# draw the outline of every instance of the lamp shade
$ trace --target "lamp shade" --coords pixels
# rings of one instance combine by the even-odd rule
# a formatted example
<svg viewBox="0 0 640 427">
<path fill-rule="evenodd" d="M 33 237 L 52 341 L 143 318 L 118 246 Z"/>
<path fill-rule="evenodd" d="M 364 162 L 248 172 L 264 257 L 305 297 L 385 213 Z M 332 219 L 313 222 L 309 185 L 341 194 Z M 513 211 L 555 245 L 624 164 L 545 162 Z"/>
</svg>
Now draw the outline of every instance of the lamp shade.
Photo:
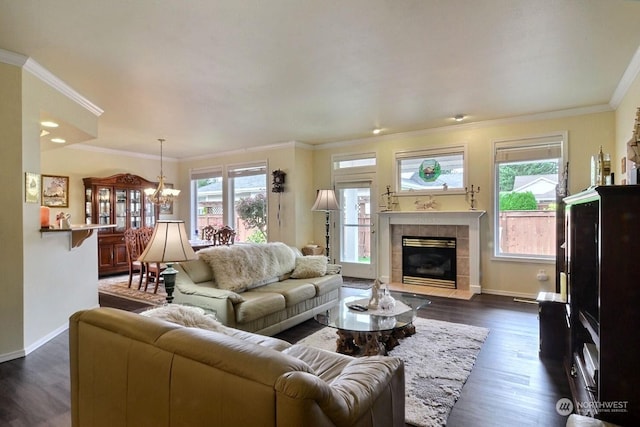
<svg viewBox="0 0 640 427">
<path fill-rule="evenodd" d="M 328 189 L 322 189 L 318 191 L 316 200 L 312 208 L 312 211 L 330 211 L 339 210 L 340 208 L 336 198 L 334 190 Z"/>
<path fill-rule="evenodd" d="M 190 244 L 188 235 L 185 228 L 184 221 L 174 220 L 161 220 L 156 223 L 153 234 L 150 241 L 141 255 L 138 260 L 144 262 L 178 262 L 196 259 L 197 257 Z"/>
</svg>

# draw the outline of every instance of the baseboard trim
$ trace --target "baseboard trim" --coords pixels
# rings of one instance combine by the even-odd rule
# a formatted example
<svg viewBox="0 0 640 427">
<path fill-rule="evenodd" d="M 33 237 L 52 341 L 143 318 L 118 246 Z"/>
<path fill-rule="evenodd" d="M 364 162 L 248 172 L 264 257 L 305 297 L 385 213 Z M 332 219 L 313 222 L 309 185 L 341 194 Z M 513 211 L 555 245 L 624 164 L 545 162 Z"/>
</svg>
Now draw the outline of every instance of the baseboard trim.
<svg viewBox="0 0 640 427">
<path fill-rule="evenodd" d="M 537 297 L 537 293 L 535 294 L 508 291 L 482 288 L 482 293 L 485 294 L 497 295 L 501 296 L 505 296 L 517 298 L 534 299 L 534 301 Z"/>
</svg>

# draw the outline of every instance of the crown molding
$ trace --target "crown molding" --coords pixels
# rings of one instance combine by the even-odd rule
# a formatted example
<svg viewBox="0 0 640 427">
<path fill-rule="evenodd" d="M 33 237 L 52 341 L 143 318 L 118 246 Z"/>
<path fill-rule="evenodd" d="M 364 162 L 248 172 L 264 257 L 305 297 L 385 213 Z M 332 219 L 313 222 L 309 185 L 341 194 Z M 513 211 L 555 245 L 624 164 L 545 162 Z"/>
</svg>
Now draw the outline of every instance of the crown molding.
<svg viewBox="0 0 640 427">
<path fill-rule="evenodd" d="M 96 105 L 80 94 L 59 78 L 45 68 L 33 59 L 24 55 L 9 51 L 0 49 L 0 61 L 12 65 L 20 67 L 33 75 L 56 90 L 95 115 L 99 117 L 104 111 Z"/>
<path fill-rule="evenodd" d="M 613 111 L 613 108 L 608 104 L 601 104 L 592 106 L 517 116 L 505 118 L 460 124 L 456 124 L 433 128 L 415 131 L 394 133 L 350 140 L 314 145 L 313 150 L 320 150 L 338 148 L 359 145 L 367 143 L 377 142 L 392 141 L 401 138 L 411 138 L 435 134 L 492 127 L 522 122 L 548 120 L 590 114 Z"/>
<path fill-rule="evenodd" d="M 24 55 L 9 51 L 0 48 L 0 62 L 15 66 L 23 67 L 29 57 L 24 56 Z"/>
<path fill-rule="evenodd" d="M 206 156 L 194 156 L 180 159 L 186 161 L 199 160 L 216 158 L 222 156 L 228 156 L 251 152 L 255 152 L 287 148 L 300 148 L 312 150 L 314 146 L 296 141 L 289 141 L 287 142 L 279 143 L 239 149 L 219 152 L 216 152 Z"/>
<path fill-rule="evenodd" d="M 624 73 L 613 94 L 609 103 L 614 110 L 618 108 L 624 97 L 640 71 L 640 47 L 638 47 Z"/>
<path fill-rule="evenodd" d="M 140 153 L 128 151 L 118 150 L 108 148 L 98 147 L 87 145 L 83 143 L 77 143 L 64 146 L 60 149 L 73 149 L 92 152 L 99 153 L 122 156 L 134 158 L 138 158 L 152 160 L 160 160 L 160 155 Z M 163 161 L 174 162 L 179 162 L 180 159 L 169 157 L 163 155 L 162 158 Z"/>
</svg>

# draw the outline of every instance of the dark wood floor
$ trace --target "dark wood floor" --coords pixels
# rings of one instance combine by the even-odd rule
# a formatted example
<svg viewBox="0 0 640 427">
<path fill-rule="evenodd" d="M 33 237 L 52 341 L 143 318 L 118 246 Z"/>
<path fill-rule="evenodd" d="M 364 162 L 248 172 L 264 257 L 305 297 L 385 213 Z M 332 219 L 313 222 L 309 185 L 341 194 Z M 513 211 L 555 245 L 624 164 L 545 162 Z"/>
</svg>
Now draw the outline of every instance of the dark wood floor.
<svg viewBox="0 0 640 427">
<path fill-rule="evenodd" d="M 569 396 L 569 391 L 559 362 L 538 359 L 538 332 L 537 305 L 514 302 L 512 298 L 486 295 L 479 295 L 468 301 L 432 297 L 432 305 L 420 312 L 422 317 L 487 327 L 490 332 L 460 398 L 455 405 L 446 425 L 452 427 L 542 426 L 547 427 L 564 426 L 566 419 L 555 412 L 556 401 L 561 397 Z M 0 426 L 23 427 L 42 426 L 65 427 L 70 426 L 68 358 L 68 334 L 65 332 L 24 358 L 0 364 Z M 293 343 L 320 328 L 311 320 L 277 335 Z M 113 297 L 104 296 L 100 300 L 101 305 L 133 310 L 140 310 L 145 305 Z"/>
</svg>

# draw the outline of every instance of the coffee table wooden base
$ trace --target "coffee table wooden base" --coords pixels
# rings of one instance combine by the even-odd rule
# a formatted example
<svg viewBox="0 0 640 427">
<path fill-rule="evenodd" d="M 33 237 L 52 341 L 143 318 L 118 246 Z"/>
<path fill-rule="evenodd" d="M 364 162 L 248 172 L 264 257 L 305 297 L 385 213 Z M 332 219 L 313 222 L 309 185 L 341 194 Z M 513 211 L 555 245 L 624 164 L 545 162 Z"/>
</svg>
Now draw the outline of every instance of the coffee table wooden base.
<svg viewBox="0 0 640 427">
<path fill-rule="evenodd" d="M 337 346 L 336 351 L 339 353 L 354 356 L 362 356 L 385 355 L 396 346 L 400 344 L 400 339 L 415 334 L 415 326 L 412 324 L 408 324 L 400 328 L 396 328 L 390 331 L 360 332 L 338 329 L 337 332 L 338 337 L 336 341 Z"/>
</svg>

